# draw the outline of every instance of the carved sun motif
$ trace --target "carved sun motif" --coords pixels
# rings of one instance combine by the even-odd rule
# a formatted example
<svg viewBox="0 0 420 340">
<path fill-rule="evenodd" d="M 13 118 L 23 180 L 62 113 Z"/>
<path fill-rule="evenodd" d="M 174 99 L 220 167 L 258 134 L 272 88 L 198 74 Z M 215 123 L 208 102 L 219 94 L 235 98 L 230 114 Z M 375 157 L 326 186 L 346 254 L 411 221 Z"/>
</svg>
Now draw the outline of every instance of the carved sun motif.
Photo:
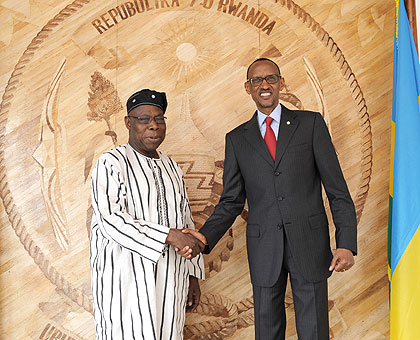
<svg viewBox="0 0 420 340">
<path fill-rule="evenodd" d="M 170 72 L 171 79 L 176 79 L 177 86 L 188 84 L 191 85 L 196 81 L 202 79 L 216 68 L 219 57 L 218 50 L 203 41 L 200 37 L 203 31 L 203 22 L 199 22 L 194 18 L 189 17 L 181 19 L 176 19 L 168 23 L 164 31 L 165 37 L 159 38 L 159 46 L 163 49 L 162 53 L 165 55 L 172 55 L 169 66 L 165 64 Z"/>
</svg>

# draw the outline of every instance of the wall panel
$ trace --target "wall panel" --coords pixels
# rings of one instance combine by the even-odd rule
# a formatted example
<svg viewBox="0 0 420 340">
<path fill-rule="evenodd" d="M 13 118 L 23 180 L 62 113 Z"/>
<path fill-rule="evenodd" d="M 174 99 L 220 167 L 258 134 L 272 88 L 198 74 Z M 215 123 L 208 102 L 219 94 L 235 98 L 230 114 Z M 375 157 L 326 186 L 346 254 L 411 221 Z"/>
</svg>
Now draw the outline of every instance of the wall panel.
<svg viewBox="0 0 420 340">
<path fill-rule="evenodd" d="M 259 56 L 270 57 L 279 64 L 287 85 L 280 97 L 285 106 L 320 111 L 328 125 L 356 206 L 359 225 L 359 255 L 354 268 L 345 274 L 335 273 L 329 281 L 331 339 L 389 339 L 388 312 L 388 286 L 386 253 L 392 77 L 394 2 L 367 0 L 325 1 L 295 0 L 155 0 L 107 1 L 79 0 L 69 3 L 56 0 L 31 0 L 21 2 L 3 1 L 0 5 L 2 35 L 0 39 L 0 85 L 3 90 L 0 113 L 0 229 L 0 305 L 0 333 L 11 339 L 94 339 L 94 333 L 90 289 L 88 240 L 90 215 L 89 178 L 93 164 L 101 153 L 128 140 L 123 122 L 125 101 L 131 93 L 141 88 L 151 88 L 167 92 L 169 104 L 167 138 L 160 148 L 179 162 L 183 169 L 194 216 L 198 227 L 204 223 L 220 197 L 225 133 L 250 118 L 256 108 L 243 87 L 247 65 Z M 203 298 L 198 312 L 187 317 L 185 339 L 253 339 L 252 293 L 246 257 L 245 230 L 247 212 L 246 208 L 206 261 L 207 280 L 202 283 Z M 289 287 L 286 300 L 288 318 L 287 339 L 296 339 L 291 293 Z"/>
</svg>

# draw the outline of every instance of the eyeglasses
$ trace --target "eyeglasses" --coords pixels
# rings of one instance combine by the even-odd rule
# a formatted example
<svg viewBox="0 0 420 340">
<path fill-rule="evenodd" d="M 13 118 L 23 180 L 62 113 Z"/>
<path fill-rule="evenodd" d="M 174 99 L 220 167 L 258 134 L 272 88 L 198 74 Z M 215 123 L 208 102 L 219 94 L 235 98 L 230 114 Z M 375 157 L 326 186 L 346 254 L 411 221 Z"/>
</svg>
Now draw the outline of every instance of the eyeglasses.
<svg viewBox="0 0 420 340">
<path fill-rule="evenodd" d="M 146 125 L 151 123 L 153 119 L 157 124 L 164 124 L 166 123 L 165 120 L 167 117 L 163 116 L 157 116 L 153 117 L 149 116 L 138 116 L 140 117 L 134 116 L 127 116 L 127 117 L 136 119 L 139 124 L 143 124 Z"/>
<path fill-rule="evenodd" d="M 248 79 L 247 82 L 249 82 L 252 86 L 256 87 L 261 85 L 265 79 L 268 84 L 274 84 L 278 82 L 281 77 L 280 75 L 276 74 L 270 74 L 272 75 L 268 75 L 265 77 L 253 77 Z"/>
</svg>

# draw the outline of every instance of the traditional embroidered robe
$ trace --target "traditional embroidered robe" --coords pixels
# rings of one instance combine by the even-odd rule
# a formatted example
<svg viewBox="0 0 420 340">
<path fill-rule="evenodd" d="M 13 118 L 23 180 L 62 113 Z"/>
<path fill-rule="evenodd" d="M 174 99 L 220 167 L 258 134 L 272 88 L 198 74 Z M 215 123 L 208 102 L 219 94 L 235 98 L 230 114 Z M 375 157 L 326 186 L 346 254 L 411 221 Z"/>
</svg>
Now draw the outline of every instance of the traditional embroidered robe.
<svg viewBox="0 0 420 340">
<path fill-rule="evenodd" d="M 189 280 L 189 274 L 204 280 L 204 266 L 201 254 L 191 260 L 186 260 L 164 243 L 170 228 L 194 228 L 191 212 L 181 169 L 172 159 L 159 152 L 160 159 L 147 158 L 136 151 L 127 143 L 103 154 L 99 159 L 92 173 L 92 199 L 93 215 L 91 227 L 90 254 L 94 311 L 97 339 L 106 340 L 178 340 L 182 339 Z"/>
</svg>

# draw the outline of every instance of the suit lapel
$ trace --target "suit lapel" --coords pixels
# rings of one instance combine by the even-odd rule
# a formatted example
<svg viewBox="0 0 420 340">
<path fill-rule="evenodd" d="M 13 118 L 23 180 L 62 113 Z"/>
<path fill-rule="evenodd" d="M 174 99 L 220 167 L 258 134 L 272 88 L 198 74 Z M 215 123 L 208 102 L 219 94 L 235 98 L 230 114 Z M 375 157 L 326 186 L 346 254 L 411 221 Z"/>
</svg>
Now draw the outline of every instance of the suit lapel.
<svg viewBox="0 0 420 340">
<path fill-rule="evenodd" d="M 262 137 L 258 124 L 257 115 L 257 111 L 244 127 L 244 135 L 247 140 L 265 160 L 272 166 L 274 166 L 274 162 Z"/>
<path fill-rule="evenodd" d="M 291 111 L 282 105 L 282 110 L 279 128 L 277 143 L 276 147 L 275 168 L 277 168 L 286 150 L 291 138 L 299 124 L 298 120 L 295 113 Z"/>
</svg>

